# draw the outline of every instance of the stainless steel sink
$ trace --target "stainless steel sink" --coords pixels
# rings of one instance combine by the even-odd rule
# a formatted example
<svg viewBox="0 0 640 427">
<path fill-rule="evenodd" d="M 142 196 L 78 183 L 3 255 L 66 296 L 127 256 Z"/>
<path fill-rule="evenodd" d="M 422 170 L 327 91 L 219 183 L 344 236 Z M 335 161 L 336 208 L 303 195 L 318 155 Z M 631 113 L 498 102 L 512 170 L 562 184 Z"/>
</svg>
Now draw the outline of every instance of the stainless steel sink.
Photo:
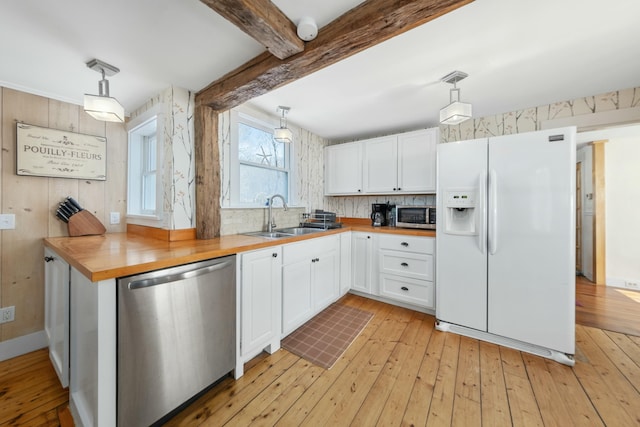
<svg viewBox="0 0 640 427">
<path fill-rule="evenodd" d="M 271 239 L 276 239 L 303 235 L 322 232 L 327 230 L 315 228 L 295 227 L 290 227 L 286 228 L 277 229 L 271 232 L 265 231 L 254 232 L 248 233 L 243 233 L 246 235 Z"/>
<path fill-rule="evenodd" d="M 273 239 L 281 238 L 290 237 L 294 236 L 294 234 L 290 233 L 289 234 L 277 231 L 270 232 L 264 231 L 259 232 L 245 233 L 244 232 L 245 235 Z"/>
<path fill-rule="evenodd" d="M 293 235 L 304 235 L 309 234 L 326 231 L 326 230 L 318 228 L 296 227 L 291 227 L 287 228 L 283 228 L 274 230 L 276 232 L 278 232 Z"/>
</svg>

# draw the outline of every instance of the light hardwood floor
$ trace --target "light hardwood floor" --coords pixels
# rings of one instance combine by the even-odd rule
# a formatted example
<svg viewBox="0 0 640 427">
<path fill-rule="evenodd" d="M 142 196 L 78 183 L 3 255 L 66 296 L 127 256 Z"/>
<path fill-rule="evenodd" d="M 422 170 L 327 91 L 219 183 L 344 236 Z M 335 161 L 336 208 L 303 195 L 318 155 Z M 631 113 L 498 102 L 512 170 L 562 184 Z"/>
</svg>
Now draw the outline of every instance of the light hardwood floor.
<svg viewBox="0 0 640 427">
<path fill-rule="evenodd" d="M 640 425 L 640 337 L 579 325 L 576 330 L 576 366 L 572 368 L 535 356 L 449 333 L 434 330 L 434 317 L 352 295 L 347 295 L 342 302 L 374 313 L 374 318 L 337 363 L 328 371 L 315 366 L 284 350 L 269 355 L 263 354 L 246 365 L 244 377 L 236 381 L 226 378 L 166 424 L 172 426 L 246 426 L 350 425 L 481 426 L 537 425 L 544 426 L 636 426 Z M 3 375 L 0 388 L 0 423 L 12 425 L 59 425 L 57 420 L 39 417 L 37 424 L 26 421 L 37 418 L 22 414 L 16 424 L 10 421 L 20 414 L 19 398 L 11 395 L 18 377 L 6 382 Z M 32 407 L 37 407 L 36 401 L 50 386 L 31 389 L 29 399 Z M 0 373 L 13 372 L 8 364 L 0 362 Z M 46 353 L 39 352 L 41 361 L 46 360 Z"/>
</svg>

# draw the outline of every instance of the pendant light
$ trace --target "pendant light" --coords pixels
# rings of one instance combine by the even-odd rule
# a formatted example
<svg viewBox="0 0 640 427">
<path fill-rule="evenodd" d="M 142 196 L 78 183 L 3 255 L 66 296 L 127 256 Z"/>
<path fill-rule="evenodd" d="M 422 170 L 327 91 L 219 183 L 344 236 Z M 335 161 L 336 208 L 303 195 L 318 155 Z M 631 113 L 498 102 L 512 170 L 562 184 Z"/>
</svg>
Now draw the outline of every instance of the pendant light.
<svg viewBox="0 0 640 427">
<path fill-rule="evenodd" d="M 460 71 L 455 71 L 441 78 L 442 82 L 453 84 L 453 88 L 450 91 L 450 104 L 440 110 L 440 123 L 447 125 L 456 125 L 472 117 L 472 104 L 460 102 L 460 89 L 456 88 L 456 83 L 469 75 Z"/>
<path fill-rule="evenodd" d="M 286 115 L 290 110 L 290 108 L 285 106 L 278 106 L 278 111 L 281 112 L 280 127 L 275 129 L 274 130 L 273 138 L 277 141 L 283 143 L 293 143 L 293 135 L 291 130 L 287 128 Z"/>
<path fill-rule="evenodd" d="M 121 70 L 113 66 L 97 59 L 94 59 L 86 63 L 87 67 L 102 74 L 102 78 L 99 82 L 99 95 L 84 94 L 84 111 L 96 119 L 101 121 L 124 122 L 124 108 L 116 99 L 109 96 L 109 83 L 105 76 L 113 76 Z"/>
</svg>

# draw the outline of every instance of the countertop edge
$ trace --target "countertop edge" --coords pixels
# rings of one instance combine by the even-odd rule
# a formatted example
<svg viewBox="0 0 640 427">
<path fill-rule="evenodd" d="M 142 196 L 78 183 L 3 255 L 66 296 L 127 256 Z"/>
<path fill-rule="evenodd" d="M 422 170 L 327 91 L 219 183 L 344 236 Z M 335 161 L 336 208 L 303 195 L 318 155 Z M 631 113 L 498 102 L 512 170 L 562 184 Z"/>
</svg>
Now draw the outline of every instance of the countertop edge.
<svg viewBox="0 0 640 427">
<path fill-rule="evenodd" d="M 306 240 L 352 231 L 361 232 L 435 237 L 435 230 L 406 229 L 393 227 L 376 227 L 365 225 L 350 224 L 340 228 L 306 235 L 275 239 L 271 239 L 242 235 L 229 235 L 207 240 L 190 240 L 170 242 L 123 233 L 111 233 L 99 236 L 65 237 L 52 237 L 44 239 L 44 246 L 53 250 L 68 263 L 93 282 L 97 282 L 190 263 Z M 128 261 L 115 262 L 111 264 L 99 262 L 101 257 L 127 257 Z M 122 254 L 122 248 L 128 245 L 132 246 L 131 257 Z M 93 248 L 94 254 L 90 253 Z"/>
</svg>

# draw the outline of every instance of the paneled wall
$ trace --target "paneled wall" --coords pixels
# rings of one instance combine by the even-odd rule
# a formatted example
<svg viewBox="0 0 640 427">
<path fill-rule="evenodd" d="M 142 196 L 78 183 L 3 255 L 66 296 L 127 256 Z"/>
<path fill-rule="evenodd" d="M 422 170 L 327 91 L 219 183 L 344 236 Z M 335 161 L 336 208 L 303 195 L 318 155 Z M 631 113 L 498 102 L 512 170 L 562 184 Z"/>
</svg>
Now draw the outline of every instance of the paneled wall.
<svg viewBox="0 0 640 427">
<path fill-rule="evenodd" d="M 0 230 L 0 307 L 15 306 L 15 321 L 0 325 L 0 342 L 42 330 L 44 321 L 44 285 L 43 238 L 68 235 L 67 226 L 54 216 L 58 203 L 68 196 L 72 196 L 84 207 L 95 215 L 107 228 L 107 232 L 121 232 L 125 230 L 124 223 L 117 225 L 109 225 L 109 212 L 119 212 L 123 220 L 126 209 L 126 133 L 123 124 L 97 121 L 85 113 L 79 106 L 0 87 L 0 140 L 2 147 L 0 169 L 0 213 L 14 213 L 16 218 L 16 230 Z M 15 174 L 16 121 L 40 126 L 93 135 L 107 136 L 107 181 L 99 181 L 25 176 L 19 176 Z"/>
</svg>

